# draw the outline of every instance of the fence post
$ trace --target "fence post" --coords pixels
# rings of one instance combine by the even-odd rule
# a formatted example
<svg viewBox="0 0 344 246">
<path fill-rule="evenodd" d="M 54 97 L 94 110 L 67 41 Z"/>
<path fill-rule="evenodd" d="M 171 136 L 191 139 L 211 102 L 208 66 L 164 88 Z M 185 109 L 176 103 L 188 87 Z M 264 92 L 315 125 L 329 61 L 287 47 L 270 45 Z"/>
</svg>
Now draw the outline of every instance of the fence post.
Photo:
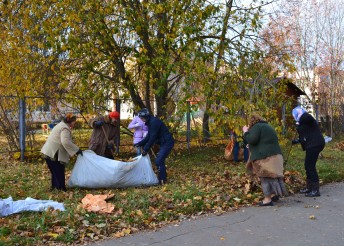
<svg viewBox="0 0 344 246">
<path fill-rule="evenodd" d="M 117 135 L 118 137 L 116 139 L 116 154 L 119 154 L 120 138 L 120 118 L 119 121 L 117 123 Z M 115 99 L 116 101 L 116 111 L 120 113 L 121 111 L 121 100 L 119 99 Z"/>
<path fill-rule="evenodd" d="M 190 149 L 191 133 L 191 125 L 190 110 L 190 102 L 188 99 L 187 104 L 187 118 L 186 116 L 187 123 L 186 121 L 187 125 L 187 147 L 188 151 Z"/>
<path fill-rule="evenodd" d="M 282 107 L 282 119 L 283 125 L 282 134 L 285 135 L 286 135 L 287 129 L 286 124 L 287 126 L 286 117 L 286 104 L 284 103 Z"/>
<path fill-rule="evenodd" d="M 25 148 L 26 130 L 25 118 L 26 110 L 26 106 L 25 97 L 19 99 L 19 142 L 21 154 L 21 161 L 24 161 L 25 157 L 24 152 L 25 154 Z"/>
</svg>

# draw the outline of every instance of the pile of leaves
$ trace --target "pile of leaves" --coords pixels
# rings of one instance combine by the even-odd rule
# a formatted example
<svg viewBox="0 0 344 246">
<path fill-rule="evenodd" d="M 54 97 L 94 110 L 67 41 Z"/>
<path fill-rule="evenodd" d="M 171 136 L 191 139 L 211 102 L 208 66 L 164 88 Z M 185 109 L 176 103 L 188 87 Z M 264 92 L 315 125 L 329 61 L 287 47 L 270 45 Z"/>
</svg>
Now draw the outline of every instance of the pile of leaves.
<svg viewBox="0 0 344 246">
<path fill-rule="evenodd" d="M 238 209 L 242 206 L 254 206 L 262 197 L 259 180 L 247 175 L 244 163 L 229 162 L 223 158 L 224 145 L 201 148 L 197 147 L 190 152 L 177 150 L 167 159 L 167 166 L 169 183 L 163 186 L 144 187 L 121 189 L 99 189 L 95 190 L 81 189 L 70 189 L 66 192 L 50 191 L 50 174 L 43 160 L 38 160 L 32 163 L 22 163 L 5 158 L 1 160 L 0 185 L 1 198 L 12 196 L 14 201 L 30 197 L 44 200 L 48 199 L 64 203 L 67 212 L 52 210 L 41 212 L 25 212 L 0 218 L 0 241 L 10 245 L 41 244 L 76 244 L 80 245 L 109 237 L 121 237 L 142 230 L 149 229 L 153 230 L 169 223 L 175 223 L 204 214 L 212 213 L 219 214 Z M 88 194 L 97 195 L 113 194 L 105 201 L 114 207 L 111 213 L 89 212 L 82 203 L 82 199 Z M 304 179 L 299 171 L 296 171 L 291 161 L 285 173 L 285 180 L 288 190 L 292 193 L 301 187 L 304 183 Z M 289 158 L 302 167 L 303 152 Z M 67 180 L 73 167 L 69 166 L 67 172 Z"/>
</svg>

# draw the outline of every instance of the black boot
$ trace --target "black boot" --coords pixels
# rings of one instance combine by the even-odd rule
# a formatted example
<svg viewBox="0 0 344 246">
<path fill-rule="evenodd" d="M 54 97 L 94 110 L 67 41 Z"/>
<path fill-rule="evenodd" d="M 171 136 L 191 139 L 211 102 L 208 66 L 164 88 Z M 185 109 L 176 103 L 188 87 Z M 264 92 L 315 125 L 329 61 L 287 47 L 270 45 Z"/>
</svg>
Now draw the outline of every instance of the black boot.
<svg viewBox="0 0 344 246">
<path fill-rule="evenodd" d="M 311 192 L 311 182 L 308 178 L 306 181 L 306 187 L 305 188 L 300 190 L 301 195 L 302 194 Z"/>
<path fill-rule="evenodd" d="M 319 197 L 320 195 L 319 186 L 319 182 L 315 182 L 311 184 L 311 191 L 305 194 L 306 197 Z"/>
</svg>

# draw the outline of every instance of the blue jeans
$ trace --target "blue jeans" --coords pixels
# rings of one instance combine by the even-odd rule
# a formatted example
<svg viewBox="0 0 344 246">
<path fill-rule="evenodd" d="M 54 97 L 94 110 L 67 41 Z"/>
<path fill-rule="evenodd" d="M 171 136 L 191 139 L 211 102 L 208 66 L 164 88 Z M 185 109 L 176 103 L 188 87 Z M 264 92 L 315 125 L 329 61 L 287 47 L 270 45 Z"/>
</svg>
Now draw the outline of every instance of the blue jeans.
<svg viewBox="0 0 344 246">
<path fill-rule="evenodd" d="M 234 144 L 233 151 L 233 158 L 235 162 L 238 162 L 239 152 L 240 149 L 239 142 L 235 142 Z M 249 155 L 248 149 L 245 145 L 244 150 L 244 161 L 247 162 Z"/>
<path fill-rule="evenodd" d="M 136 150 L 136 156 L 138 156 L 142 154 L 141 147 L 137 147 Z"/>
<path fill-rule="evenodd" d="M 166 159 L 173 148 L 174 144 L 174 140 L 173 142 L 165 143 L 165 144 L 161 146 L 156 158 L 156 164 L 158 171 L 158 178 L 160 182 L 161 180 L 165 182 L 167 181 L 167 176 L 165 163 L 165 159 Z"/>
</svg>

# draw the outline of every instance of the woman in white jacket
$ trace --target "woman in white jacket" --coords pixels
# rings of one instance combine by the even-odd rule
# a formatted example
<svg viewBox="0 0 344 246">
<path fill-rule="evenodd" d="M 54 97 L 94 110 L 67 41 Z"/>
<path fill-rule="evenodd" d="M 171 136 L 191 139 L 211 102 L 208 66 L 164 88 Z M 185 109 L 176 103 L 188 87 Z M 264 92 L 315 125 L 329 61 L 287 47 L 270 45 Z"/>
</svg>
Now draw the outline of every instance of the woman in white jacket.
<svg viewBox="0 0 344 246">
<path fill-rule="evenodd" d="M 62 122 L 58 123 L 52 130 L 46 142 L 42 148 L 41 152 L 44 156 L 49 169 L 51 173 L 51 189 L 54 189 L 66 191 L 65 180 L 65 164 L 69 162 L 71 156 L 73 156 L 76 154 L 82 154 L 81 150 L 78 146 L 73 143 L 71 130 L 74 126 L 76 121 L 76 115 L 68 114 L 63 118 Z"/>
</svg>

